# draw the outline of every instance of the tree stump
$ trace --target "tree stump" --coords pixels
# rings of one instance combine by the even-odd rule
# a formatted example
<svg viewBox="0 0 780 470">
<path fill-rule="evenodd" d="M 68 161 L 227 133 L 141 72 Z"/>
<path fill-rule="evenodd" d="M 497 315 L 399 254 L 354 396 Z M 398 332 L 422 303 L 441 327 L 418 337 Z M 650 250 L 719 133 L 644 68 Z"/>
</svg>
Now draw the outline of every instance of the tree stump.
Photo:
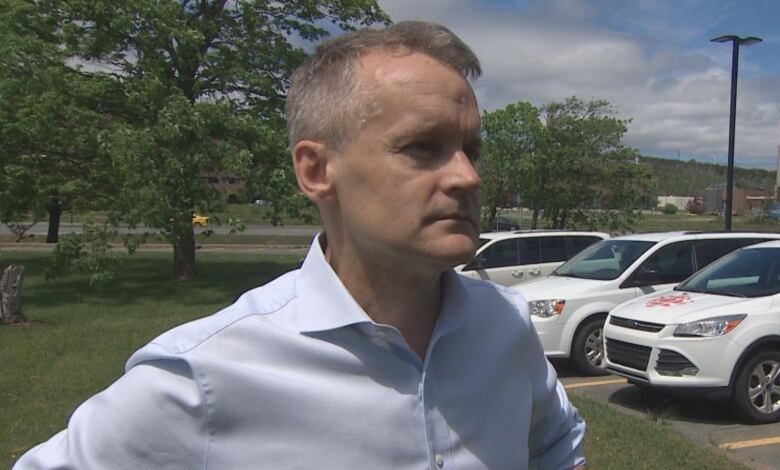
<svg viewBox="0 0 780 470">
<path fill-rule="evenodd" d="M 3 272 L 2 278 L 0 278 L 0 322 L 5 323 L 14 323 L 26 320 L 21 311 L 21 291 L 24 273 L 24 266 L 16 264 L 10 264 Z"/>
</svg>

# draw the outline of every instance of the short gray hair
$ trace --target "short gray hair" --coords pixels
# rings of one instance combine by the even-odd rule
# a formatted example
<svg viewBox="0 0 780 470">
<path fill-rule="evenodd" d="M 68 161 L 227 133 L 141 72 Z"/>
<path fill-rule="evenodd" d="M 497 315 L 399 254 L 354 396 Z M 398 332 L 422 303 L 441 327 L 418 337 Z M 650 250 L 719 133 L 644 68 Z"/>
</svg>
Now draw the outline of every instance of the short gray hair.
<svg viewBox="0 0 780 470">
<path fill-rule="evenodd" d="M 435 23 L 416 21 L 404 21 L 383 29 L 364 29 L 342 35 L 320 44 L 315 51 L 292 75 L 292 85 L 287 95 L 286 108 L 287 127 L 290 147 L 294 147 L 299 141 L 307 139 L 323 141 L 335 148 L 339 148 L 353 137 L 371 111 L 372 101 L 369 91 L 360 89 L 356 76 L 356 61 L 367 53 L 385 50 L 422 53 L 457 71 L 465 79 L 476 78 L 482 73 L 478 58 L 469 47 L 446 27 Z"/>
</svg>

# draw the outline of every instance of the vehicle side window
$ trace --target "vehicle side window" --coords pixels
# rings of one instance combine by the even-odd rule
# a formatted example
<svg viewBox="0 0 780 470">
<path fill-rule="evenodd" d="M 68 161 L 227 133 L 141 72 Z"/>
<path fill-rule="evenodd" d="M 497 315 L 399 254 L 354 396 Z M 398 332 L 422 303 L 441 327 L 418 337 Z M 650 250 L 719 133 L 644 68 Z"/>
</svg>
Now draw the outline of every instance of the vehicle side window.
<svg viewBox="0 0 780 470">
<path fill-rule="evenodd" d="M 698 240 L 695 244 L 695 250 L 697 265 L 697 270 L 702 268 L 725 255 L 735 250 L 745 246 L 765 241 L 765 239 L 749 238 L 732 238 L 728 239 L 720 239 Z"/>
<path fill-rule="evenodd" d="M 567 246 L 567 260 L 577 254 L 585 248 L 589 246 L 594 243 L 601 241 L 602 239 L 598 237 L 588 236 L 566 236 Z"/>
<path fill-rule="evenodd" d="M 560 236 L 551 236 L 549 237 L 540 237 L 540 262 L 542 263 L 561 262 L 566 261 L 566 247 L 564 238 Z"/>
<path fill-rule="evenodd" d="M 526 265 L 531 264 L 537 264 L 540 262 L 542 249 L 540 246 L 540 237 L 527 237 L 518 239 L 521 260 L 518 264 Z"/>
<path fill-rule="evenodd" d="M 648 272 L 654 272 L 655 283 L 660 284 L 680 282 L 687 278 L 695 271 L 693 259 L 693 241 L 683 242 L 673 243 L 660 249 L 643 262 L 639 269 Z"/>
<path fill-rule="evenodd" d="M 499 241 L 487 247 L 484 251 L 479 254 L 473 263 L 469 263 L 472 269 L 485 269 L 509 266 L 520 264 L 520 257 L 518 247 L 517 239 L 508 239 Z"/>
</svg>

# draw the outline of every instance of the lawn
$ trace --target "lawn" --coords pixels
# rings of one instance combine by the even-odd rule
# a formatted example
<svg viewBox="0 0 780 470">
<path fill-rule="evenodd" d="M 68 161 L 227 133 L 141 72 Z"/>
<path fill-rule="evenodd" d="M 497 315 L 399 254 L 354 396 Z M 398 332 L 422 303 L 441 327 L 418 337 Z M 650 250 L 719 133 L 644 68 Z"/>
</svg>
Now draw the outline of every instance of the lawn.
<svg viewBox="0 0 780 470">
<path fill-rule="evenodd" d="M 243 291 L 266 282 L 280 273 L 295 268 L 301 258 L 264 256 L 250 253 L 202 253 L 198 255 L 199 279 L 188 284 L 172 281 L 170 253 L 139 253 L 125 261 L 116 285 L 105 288 L 90 287 L 85 276 L 73 275 L 46 282 L 41 274 L 48 261 L 45 253 L 0 253 L 0 270 L 10 262 L 20 262 L 27 267 L 22 305 L 30 323 L 0 327 L 0 452 L 0 467 L 7 468 L 26 449 L 63 429 L 72 410 L 82 401 L 108 385 L 122 373 L 124 362 L 132 352 L 168 328 L 209 314 L 229 303 Z M 586 452 L 592 469 L 654 468 L 729 469 L 741 468 L 720 455 L 687 442 L 662 424 L 624 415 L 585 397 L 574 394 L 573 400 L 589 423 Z"/>
</svg>

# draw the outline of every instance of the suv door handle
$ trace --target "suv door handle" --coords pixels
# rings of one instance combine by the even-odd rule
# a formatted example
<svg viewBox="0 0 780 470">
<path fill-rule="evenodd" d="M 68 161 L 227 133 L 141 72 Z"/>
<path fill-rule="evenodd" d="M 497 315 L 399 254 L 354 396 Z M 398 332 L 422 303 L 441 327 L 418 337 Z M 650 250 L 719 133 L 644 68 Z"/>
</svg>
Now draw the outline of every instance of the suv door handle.
<svg viewBox="0 0 780 470">
<path fill-rule="evenodd" d="M 515 270 L 516 271 L 512 271 L 511 274 L 512 276 L 518 278 L 523 277 L 524 273 L 523 271 Z"/>
<path fill-rule="evenodd" d="M 539 269 L 535 269 L 537 270 L 530 270 L 529 273 L 530 274 L 534 276 L 538 276 L 541 275 L 541 270 Z"/>
</svg>

